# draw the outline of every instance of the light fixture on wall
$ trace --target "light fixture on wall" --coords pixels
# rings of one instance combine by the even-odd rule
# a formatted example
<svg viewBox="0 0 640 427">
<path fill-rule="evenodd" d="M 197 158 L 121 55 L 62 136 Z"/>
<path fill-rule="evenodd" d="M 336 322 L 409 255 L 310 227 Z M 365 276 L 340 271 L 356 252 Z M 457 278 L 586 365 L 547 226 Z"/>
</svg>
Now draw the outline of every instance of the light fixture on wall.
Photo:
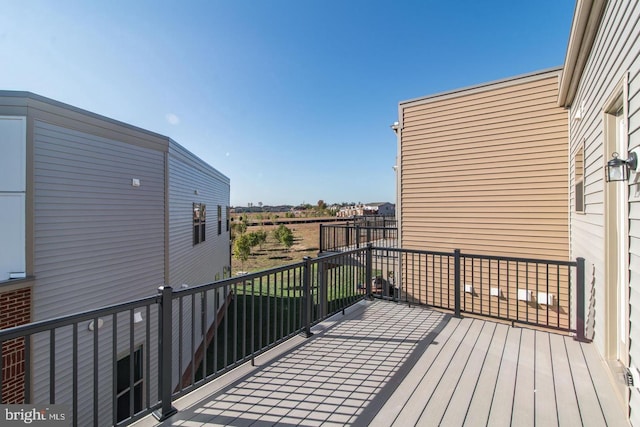
<svg viewBox="0 0 640 427">
<path fill-rule="evenodd" d="M 135 312 L 133 322 L 137 324 L 143 322 L 142 312 Z"/>
<path fill-rule="evenodd" d="M 611 159 L 607 162 L 606 169 L 606 178 L 607 182 L 618 181 L 628 181 L 631 170 L 635 171 L 637 167 L 637 155 L 633 152 L 628 153 L 628 157 L 626 160 L 620 159 L 618 153 L 614 152 Z"/>
<path fill-rule="evenodd" d="M 88 330 L 90 331 L 94 331 L 95 328 L 96 330 L 96 325 L 98 329 L 102 327 L 104 323 L 104 322 L 101 318 L 97 318 L 97 323 L 93 320 L 90 321 L 88 325 Z"/>
</svg>

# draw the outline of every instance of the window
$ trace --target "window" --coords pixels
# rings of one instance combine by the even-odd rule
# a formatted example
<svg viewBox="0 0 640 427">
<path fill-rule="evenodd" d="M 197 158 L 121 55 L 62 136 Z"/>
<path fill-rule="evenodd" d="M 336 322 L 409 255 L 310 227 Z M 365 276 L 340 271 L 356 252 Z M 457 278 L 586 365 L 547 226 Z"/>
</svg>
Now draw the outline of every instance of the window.
<svg viewBox="0 0 640 427">
<path fill-rule="evenodd" d="M 134 407 L 133 414 L 139 413 L 142 409 L 143 395 L 143 357 L 142 346 L 133 352 L 133 372 L 131 369 L 131 354 L 119 359 L 117 363 L 117 422 L 121 421 L 130 417 L 130 398 L 133 386 L 133 399 Z"/>
<path fill-rule="evenodd" d="M 230 228 L 230 207 L 228 206 L 226 206 L 226 231 L 229 232 Z"/>
<path fill-rule="evenodd" d="M 196 245 L 205 241 L 206 239 L 206 204 L 194 203 L 193 206 L 193 245 Z"/>
<path fill-rule="evenodd" d="M 574 194 L 575 200 L 575 211 L 578 212 L 584 213 L 584 146 L 584 142 L 580 147 L 575 155 L 574 160 L 574 186 L 575 190 Z"/>
<path fill-rule="evenodd" d="M 219 205 L 217 207 L 217 220 L 218 230 L 218 234 L 219 236 L 222 232 L 222 207 L 223 206 Z"/>
</svg>

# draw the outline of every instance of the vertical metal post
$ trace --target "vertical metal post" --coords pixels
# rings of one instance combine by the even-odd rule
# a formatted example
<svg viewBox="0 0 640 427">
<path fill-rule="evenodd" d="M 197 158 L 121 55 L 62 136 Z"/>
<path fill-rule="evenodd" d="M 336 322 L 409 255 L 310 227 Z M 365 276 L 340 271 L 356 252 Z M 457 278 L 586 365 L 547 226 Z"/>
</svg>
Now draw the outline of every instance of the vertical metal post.
<svg viewBox="0 0 640 427">
<path fill-rule="evenodd" d="M 356 248 L 360 248 L 360 226 L 358 225 L 355 226 L 356 240 Z"/>
<path fill-rule="evenodd" d="M 461 282 L 460 259 L 461 255 L 459 249 L 454 249 L 454 291 L 455 313 L 455 317 L 460 318 L 461 316 Z"/>
<path fill-rule="evenodd" d="M 302 309 L 303 313 L 304 329 L 304 336 L 308 338 L 313 335 L 310 330 L 311 326 L 312 297 L 311 290 L 311 270 L 312 266 L 310 257 L 303 257 L 304 264 L 303 273 L 303 302 Z"/>
<path fill-rule="evenodd" d="M 327 315 L 328 309 L 328 272 L 327 265 L 324 261 L 319 261 L 318 264 L 318 301 L 320 309 L 320 317 L 323 318 Z"/>
<path fill-rule="evenodd" d="M 319 251 L 320 253 L 324 252 L 325 248 L 324 245 L 324 233 L 323 224 L 320 224 L 319 235 Z"/>
<path fill-rule="evenodd" d="M 373 276 L 372 271 L 373 267 L 372 254 L 372 247 L 371 243 L 367 244 L 366 255 L 365 275 L 366 287 L 366 298 L 371 300 L 373 298 L 372 293 L 372 284 Z"/>
<path fill-rule="evenodd" d="M 172 393 L 172 294 L 172 288 L 169 286 L 162 286 L 158 288 L 160 300 L 160 327 L 158 339 L 159 339 L 159 375 L 161 407 L 153 413 L 154 417 L 159 421 L 163 421 L 178 412 L 172 405 L 171 397 Z"/>
<path fill-rule="evenodd" d="M 590 340 L 586 338 L 585 333 L 585 259 L 581 257 L 577 258 L 576 281 L 576 335 L 575 340 L 583 342 L 589 342 Z"/>
</svg>

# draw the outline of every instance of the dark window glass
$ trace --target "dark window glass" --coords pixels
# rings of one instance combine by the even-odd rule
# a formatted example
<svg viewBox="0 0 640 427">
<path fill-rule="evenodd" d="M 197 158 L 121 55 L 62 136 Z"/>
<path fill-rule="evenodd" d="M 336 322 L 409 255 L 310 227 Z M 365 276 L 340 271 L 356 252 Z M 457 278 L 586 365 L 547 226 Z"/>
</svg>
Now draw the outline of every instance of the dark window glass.
<svg viewBox="0 0 640 427">
<path fill-rule="evenodd" d="M 193 203 L 193 244 L 196 245 L 206 240 L 206 205 L 198 203 Z"/>
<path fill-rule="evenodd" d="M 130 359 L 132 355 L 128 355 L 118 360 L 117 365 L 117 418 L 118 422 L 130 417 L 130 402 L 131 384 L 133 381 L 134 393 L 134 414 L 142 411 L 143 393 L 143 357 L 142 346 L 133 353 L 133 378 L 131 381 Z"/>
</svg>

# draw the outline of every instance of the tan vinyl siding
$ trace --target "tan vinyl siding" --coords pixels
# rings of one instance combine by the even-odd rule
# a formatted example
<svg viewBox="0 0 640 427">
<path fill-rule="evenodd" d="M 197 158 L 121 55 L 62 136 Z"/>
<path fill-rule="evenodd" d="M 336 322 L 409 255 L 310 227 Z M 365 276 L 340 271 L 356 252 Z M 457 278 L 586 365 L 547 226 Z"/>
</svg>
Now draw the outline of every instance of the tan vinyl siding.
<svg viewBox="0 0 640 427">
<path fill-rule="evenodd" d="M 535 76 L 486 86 L 479 90 L 467 90 L 401 104 L 402 125 L 400 150 L 401 168 L 401 239 L 404 248 L 449 251 L 459 247 L 462 252 L 568 260 L 568 218 L 567 113 L 556 105 L 559 72 L 554 71 Z"/>
</svg>

